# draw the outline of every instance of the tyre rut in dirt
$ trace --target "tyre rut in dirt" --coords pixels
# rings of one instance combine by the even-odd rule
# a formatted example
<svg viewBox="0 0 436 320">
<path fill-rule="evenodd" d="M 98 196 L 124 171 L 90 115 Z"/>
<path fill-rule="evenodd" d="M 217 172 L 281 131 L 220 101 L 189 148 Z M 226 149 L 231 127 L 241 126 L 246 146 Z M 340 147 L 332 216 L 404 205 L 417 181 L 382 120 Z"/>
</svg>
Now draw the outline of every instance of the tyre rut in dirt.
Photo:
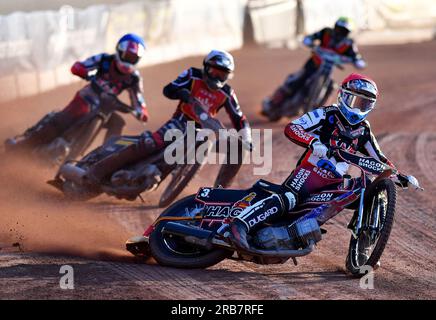
<svg viewBox="0 0 436 320">
<path fill-rule="evenodd" d="M 382 224 L 381 230 L 376 242 L 374 249 L 368 259 L 363 265 L 359 265 L 357 254 L 358 246 L 362 236 L 357 239 L 356 240 L 352 234 L 350 241 L 349 248 L 346 260 L 346 268 L 351 274 L 357 277 L 362 277 L 365 273 L 361 273 L 361 268 L 365 266 L 375 267 L 379 260 L 384 250 L 390 236 L 394 221 L 396 201 L 396 188 L 393 182 L 389 179 L 383 179 L 370 187 L 365 196 L 365 207 L 372 211 L 371 201 L 382 191 L 386 191 L 387 197 L 387 203 L 386 210 Z"/>
<path fill-rule="evenodd" d="M 159 264 L 172 267 L 181 268 L 206 268 L 214 265 L 218 263 L 232 255 L 232 251 L 215 248 L 209 251 L 189 244 L 177 237 L 172 237 L 165 235 L 161 232 L 167 221 L 161 221 L 150 235 L 150 248 L 152 256 Z M 194 200 L 195 196 L 191 195 L 178 201 L 164 211 L 163 216 L 184 216 L 196 208 L 198 204 Z"/>
<path fill-rule="evenodd" d="M 162 194 L 159 203 L 159 207 L 163 208 L 171 204 L 184 189 L 195 175 L 202 166 L 202 164 L 196 163 L 191 165 L 188 164 L 183 166 L 176 174 L 172 176 L 171 180 Z"/>
</svg>

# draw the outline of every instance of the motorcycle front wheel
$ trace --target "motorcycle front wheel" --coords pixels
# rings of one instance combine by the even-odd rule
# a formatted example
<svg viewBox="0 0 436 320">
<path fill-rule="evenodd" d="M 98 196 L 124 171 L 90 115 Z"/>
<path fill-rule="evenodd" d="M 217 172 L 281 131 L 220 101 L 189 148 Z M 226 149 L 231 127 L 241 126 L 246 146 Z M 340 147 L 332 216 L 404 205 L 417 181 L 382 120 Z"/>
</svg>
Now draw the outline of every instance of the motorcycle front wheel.
<svg viewBox="0 0 436 320">
<path fill-rule="evenodd" d="M 364 208 L 364 220 L 361 231 L 357 238 L 353 234 L 351 237 L 346 262 L 346 268 L 353 276 L 360 277 L 376 266 L 380 259 L 387 243 L 393 226 L 394 220 L 396 201 L 396 191 L 395 184 L 389 179 L 384 179 L 377 182 L 369 188 L 365 196 Z M 377 221 L 374 221 L 374 217 L 377 217 Z M 376 229 L 373 225 L 377 225 Z"/>
<path fill-rule="evenodd" d="M 186 164 L 177 166 L 171 173 L 171 180 L 165 189 L 162 194 L 158 205 L 162 208 L 167 206 L 171 204 L 184 189 L 193 178 L 202 166 L 202 164 L 196 162 L 195 164 Z"/>
</svg>

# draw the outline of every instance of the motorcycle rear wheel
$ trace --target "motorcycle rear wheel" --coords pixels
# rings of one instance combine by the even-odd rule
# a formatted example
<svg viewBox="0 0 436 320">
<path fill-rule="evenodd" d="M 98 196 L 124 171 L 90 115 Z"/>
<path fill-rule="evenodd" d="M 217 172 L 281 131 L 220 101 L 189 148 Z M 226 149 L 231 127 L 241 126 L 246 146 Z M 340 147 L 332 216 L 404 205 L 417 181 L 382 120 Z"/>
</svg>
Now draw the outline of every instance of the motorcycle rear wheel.
<svg viewBox="0 0 436 320">
<path fill-rule="evenodd" d="M 231 256 L 233 252 L 228 250 L 214 248 L 209 250 L 197 247 L 182 240 L 181 238 L 163 234 L 162 229 L 168 221 L 160 221 L 150 236 L 149 240 L 151 256 L 161 265 L 179 268 L 186 268 L 190 269 L 197 268 L 206 268 L 214 265 Z M 161 216 L 181 217 L 195 214 L 195 210 L 200 209 L 200 206 L 194 199 L 196 195 L 190 195 L 178 201 L 165 210 Z"/>
</svg>

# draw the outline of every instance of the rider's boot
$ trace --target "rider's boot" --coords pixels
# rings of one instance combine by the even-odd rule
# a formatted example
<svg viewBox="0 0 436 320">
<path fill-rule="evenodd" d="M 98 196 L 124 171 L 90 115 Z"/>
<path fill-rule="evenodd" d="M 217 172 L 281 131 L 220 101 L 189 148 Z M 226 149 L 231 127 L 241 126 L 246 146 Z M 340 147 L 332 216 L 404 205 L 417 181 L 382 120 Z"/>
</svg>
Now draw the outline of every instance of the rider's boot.
<svg viewBox="0 0 436 320">
<path fill-rule="evenodd" d="M 279 107 L 284 100 L 285 100 L 288 95 L 288 93 L 283 86 L 280 86 L 273 94 L 272 96 L 264 100 L 262 106 L 261 114 L 267 116 L 268 116 L 271 111 Z"/>
<path fill-rule="evenodd" d="M 40 121 L 35 127 L 30 129 L 25 135 L 24 138 L 19 140 L 11 139 L 6 140 L 5 144 L 6 148 L 11 148 L 18 149 L 32 147 L 50 142 L 62 133 L 61 126 L 58 120 L 58 116 L 54 114 L 54 116 L 45 121 Z"/>
<path fill-rule="evenodd" d="M 135 162 L 142 158 L 145 158 L 156 151 L 156 144 L 152 141 L 144 139 L 142 141 L 130 145 L 122 149 L 118 152 L 111 154 L 95 163 L 89 167 L 85 176 L 85 182 L 90 185 L 98 185 L 104 177 L 127 165 Z"/>
<path fill-rule="evenodd" d="M 253 205 L 245 209 L 236 217 L 235 217 L 230 225 L 230 239 L 237 248 L 244 250 L 249 250 L 250 246 L 247 240 L 247 234 L 259 227 L 262 223 L 269 222 L 278 218 L 296 206 L 296 196 L 291 192 L 287 192 L 283 194 L 275 194 L 259 201 Z"/>
</svg>

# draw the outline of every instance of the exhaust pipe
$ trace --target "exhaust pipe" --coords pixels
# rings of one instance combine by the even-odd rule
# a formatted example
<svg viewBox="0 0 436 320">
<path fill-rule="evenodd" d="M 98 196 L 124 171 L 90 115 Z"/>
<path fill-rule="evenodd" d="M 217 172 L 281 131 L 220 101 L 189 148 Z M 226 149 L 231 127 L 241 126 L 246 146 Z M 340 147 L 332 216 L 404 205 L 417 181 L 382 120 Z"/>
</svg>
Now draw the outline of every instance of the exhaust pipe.
<svg viewBox="0 0 436 320">
<path fill-rule="evenodd" d="M 161 233 L 174 235 L 182 237 L 186 242 L 194 244 L 205 248 L 209 250 L 213 247 L 212 243 L 212 239 L 215 234 L 211 231 L 206 230 L 189 226 L 183 224 L 172 222 L 167 222 Z"/>
<path fill-rule="evenodd" d="M 260 250 L 252 248 L 251 248 L 246 252 L 267 257 L 288 258 L 293 258 L 305 256 L 309 254 L 313 251 L 315 245 L 314 241 L 311 241 L 309 245 L 309 246 L 304 249 L 298 250 Z"/>
<path fill-rule="evenodd" d="M 83 169 L 73 165 L 69 163 L 63 164 L 59 171 L 59 175 L 63 177 L 67 180 L 70 180 L 80 185 L 83 181 L 83 177 L 85 176 L 86 171 Z"/>
<path fill-rule="evenodd" d="M 182 237 L 185 241 L 205 248 L 209 250 L 215 245 L 223 248 L 234 249 L 232 246 L 221 240 L 214 238 L 214 232 L 173 222 L 168 222 L 162 230 L 162 233 L 166 234 L 170 234 Z M 315 244 L 313 239 L 305 249 L 297 250 L 260 250 L 253 248 L 251 248 L 245 252 L 255 255 L 258 255 L 267 257 L 288 258 L 292 258 L 305 256 L 309 254 L 314 250 Z"/>
</svg>

